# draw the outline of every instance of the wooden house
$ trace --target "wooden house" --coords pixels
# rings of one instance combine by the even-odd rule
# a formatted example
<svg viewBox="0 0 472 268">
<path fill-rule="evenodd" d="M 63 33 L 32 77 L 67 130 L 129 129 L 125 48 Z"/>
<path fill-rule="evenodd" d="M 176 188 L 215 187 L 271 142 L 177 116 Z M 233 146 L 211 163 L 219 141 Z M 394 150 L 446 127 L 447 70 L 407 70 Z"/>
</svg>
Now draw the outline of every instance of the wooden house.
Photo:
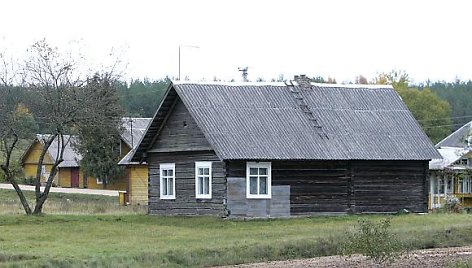
<svg viewBox="0 0 472 268">
<path fill-rule="evenodd" d="M 125 172 L 123 177 L 117 178 L 111 183 L 107 185 L 106 189 L 126 191 L 125 201 L 134 204 L 147 204 L 147 186 L 148 182 L 147 173 L 147 166 L 139 163 L 127 163 L 126 156 L 138 143 L 145 131 L 150 118 L 123 118 L 123 131 L 121 135 L 120 146 L 120 152 L 122 159 L 118 164 L 125 165 Z M 64 187 L 98 189 L 104 189 L 102 180 L 87 175 L 81 170 L 80 165 L 81 155 L 74 150 L 73 146 L 75 137 L 66 135 L 64 139 L 68 142 L 63 155 L 64 161 L 58 166 L 58 171 L 54 180 L 54 185 Z M 37 169 L 39 157 L 44 144 L 44 139 L 43 135 L 38 134 L 36 138 L 25 152 L 22 158 L 22 163 L 25 177 L 35 177 Z M 57 155 L 58 150 L 57 145 L 57 140 L 55 140 L 48 150 L 43 164 L 41 179 L 44 183 L 49 175 L 52 164 Z"/>
<path fill-rule="evenodd" d="M 73 149 L 71 145 L 76 138 L 65 134 L 64 139 L 66 145 L 63 156 L 64 161 L 59 165 L 58 170 L 53 182 L 54 185 L 58 185 L 64 187 L 68 187 L 83 188 L 84 184 L 84 178 L 83 174 L 80 170 L 79 162 L 81 158 Z M 37 169 L 40 155 L 45 142 L 49 136 L 47 135 L 37 134 L 35 138 L 23 155 L 21 162 L 23 167 L 25 178 L 32 178 L 36 177 Z M 45 183 L 50 173 L 53 164 L 58 154 L 58 143 L 55 139 L 46 153 L 41 170 L 41 182 Z"/>
<path fill-rule="evenodd" d="M 463 206 L 468 207 L 472 207 L 472 120 L 441 141 L 436 145 L 437 149 L 441 155 L 443 159 L 434 159 L 429 162 L 430 174 L 430 184 L 429 207 L 431 209 L 439 208 L 444 204 L 446 195 L 453 195 L 459 199 Z"/>
<path fill-rule="evenodd" d="M 427 212 L 428 189 L 427 178 L 429 160 L 440 156 L 400 98 L 391 86 L 312 84 L 302 77 L 295 82 L 277 83 L 206 83 L 177 82 L 170 85 L 151 123 L 131 159 L 137 162 L 147 162 L 149 169 L 149 214 L 213 215 L 243 217 L 283 217 L 295 215 L 346 213 L 388 213 L 406 209 L 416 212 Z"/>
</svg>

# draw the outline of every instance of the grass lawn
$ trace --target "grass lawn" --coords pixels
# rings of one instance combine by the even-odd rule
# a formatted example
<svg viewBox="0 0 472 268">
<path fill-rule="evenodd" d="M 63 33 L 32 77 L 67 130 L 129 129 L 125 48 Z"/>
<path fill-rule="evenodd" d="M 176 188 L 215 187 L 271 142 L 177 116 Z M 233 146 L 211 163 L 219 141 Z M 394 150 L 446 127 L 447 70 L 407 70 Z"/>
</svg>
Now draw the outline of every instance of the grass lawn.
<svg viewBox="0 0 472 268">
<path fill-rule="evenodd" d="M 378 220 L 386 216 L 347 216 L 265 220 L 237 221 L 211 217 L 162 217 L 142 215 L 98 215 L 50 215 L 31 217 L 20 215 L 1 215 L 0 220 L 0 264 L 17 267 L 29 266 L 54 267 L 105 267 L 208 266 L 283 259 L 311 257 L 336 254 L 339 243 L 343 240 L 346 231 L 354 226 L 360 217 Z M 429 215 L 406 215 L 392 216 L 392 231 L 396 233 L 413 248 L 423 248 L 468 245 L 472 244 L 472 214 L 431 214 Z"/>
<path fill-rule="evenodd" d="M 146 206 L 131 206 L 125 207 L 119 206 L 119 201 L 118 197 L 105 196 L 99 195 L 73 194 L 67 193 L 50 193 L 49 196 L 44 205 L 43 212 L 47 214 L 84 214 L 88 215 L 93 214 L 111 214 L 115 215 L 128 214 L 146 214 Z M 20 215 L 24 214 L 24 211 L 20 201 L 15 191 L 11 190 L 0 189 L 0 215 L 20 214 Z M 35 196 L 33 191 L 23 191 L 31 207 L 33 208 Z"/>
</svg>

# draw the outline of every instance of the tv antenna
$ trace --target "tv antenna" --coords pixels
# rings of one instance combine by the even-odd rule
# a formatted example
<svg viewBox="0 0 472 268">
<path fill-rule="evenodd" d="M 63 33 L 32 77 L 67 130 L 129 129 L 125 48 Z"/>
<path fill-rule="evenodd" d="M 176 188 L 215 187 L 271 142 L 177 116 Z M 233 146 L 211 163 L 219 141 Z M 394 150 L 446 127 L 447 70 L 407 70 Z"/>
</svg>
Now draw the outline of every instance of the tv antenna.
<svg viewBox="0 0 472 268">
<path fill-rule="evenodd" d="M 238 71 L 242 72 L 242 74 L 243 82 L 247 82 L 249 81 L 247 77 L 248 77 L 248 68 L 247 66 L 245 67 L 238 67 Z"/>
</svg>

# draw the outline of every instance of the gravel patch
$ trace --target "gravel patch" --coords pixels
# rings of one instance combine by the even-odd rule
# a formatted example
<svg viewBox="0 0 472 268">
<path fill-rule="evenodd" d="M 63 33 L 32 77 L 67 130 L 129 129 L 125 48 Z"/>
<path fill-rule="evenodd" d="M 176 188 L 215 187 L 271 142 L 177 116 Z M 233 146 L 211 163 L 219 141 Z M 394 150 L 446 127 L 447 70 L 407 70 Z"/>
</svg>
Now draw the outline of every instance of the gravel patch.
<svg viewBox="0 0 472 268">
<path fill-rule="evenodd" d="M 413 251 L 408 254 L 401 257 L 393 263 L 385 267 L 395 267 L 396 268 L 405 267 L 445 267 L 453 262 L 457 261 L 466 260 L 472 257 L 472 246 L 465 247 L 443 248 L 420 250 Z M 277 261 L 262 263 L 243 264 L 241 265 L 227 266 L 225 267 L 252 268 L 274 268 L 297 267 L 318 267 L 322 268 L 343 267 L 353 267 L 357 268 L 372 267 L 376 267 L 375 263 L 363 256 L 359 255 L 354 255 L 348 258 L 345 258 L 341 256 L 330 256 L 299 260 Z"/>
</svg>

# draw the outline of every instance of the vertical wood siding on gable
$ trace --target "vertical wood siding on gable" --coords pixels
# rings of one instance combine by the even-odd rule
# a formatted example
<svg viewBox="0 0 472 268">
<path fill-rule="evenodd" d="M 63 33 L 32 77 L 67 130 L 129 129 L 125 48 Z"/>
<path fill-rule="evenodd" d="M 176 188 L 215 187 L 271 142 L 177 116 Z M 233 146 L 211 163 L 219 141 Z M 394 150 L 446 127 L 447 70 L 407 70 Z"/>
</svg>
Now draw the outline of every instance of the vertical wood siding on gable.
<svg viewBox="0 0 472 268">
<path fill-rule="evenodd" d="M 203 133 L 199 128 L 187 109 L 181 100 L 178 101 L 158 137 L 150 152 L 161 152 L 203 150 L 211 150 L 211 146 L 206 139 Z"/>
<path fill-rule="evenodd" d="M 168 215 L 210 215 L 225 216 L 225 211 L 224 199 L 226 198 L 226 179 L 224 169 L 224 163 L 219 160 L 213 151 L 208 151 L 204 152 L 185 152 L 163 153 L 150 153 L 148 157 L 149 169 L 149 214 Z M 212 161 L 212 199 L 195 199 L 195 161 Z M 175 163 L 175 186 L 176 200 L 161 200 L 159 186 L 160 182 L 159 165 L 162 163 Z"/>
</svg>

